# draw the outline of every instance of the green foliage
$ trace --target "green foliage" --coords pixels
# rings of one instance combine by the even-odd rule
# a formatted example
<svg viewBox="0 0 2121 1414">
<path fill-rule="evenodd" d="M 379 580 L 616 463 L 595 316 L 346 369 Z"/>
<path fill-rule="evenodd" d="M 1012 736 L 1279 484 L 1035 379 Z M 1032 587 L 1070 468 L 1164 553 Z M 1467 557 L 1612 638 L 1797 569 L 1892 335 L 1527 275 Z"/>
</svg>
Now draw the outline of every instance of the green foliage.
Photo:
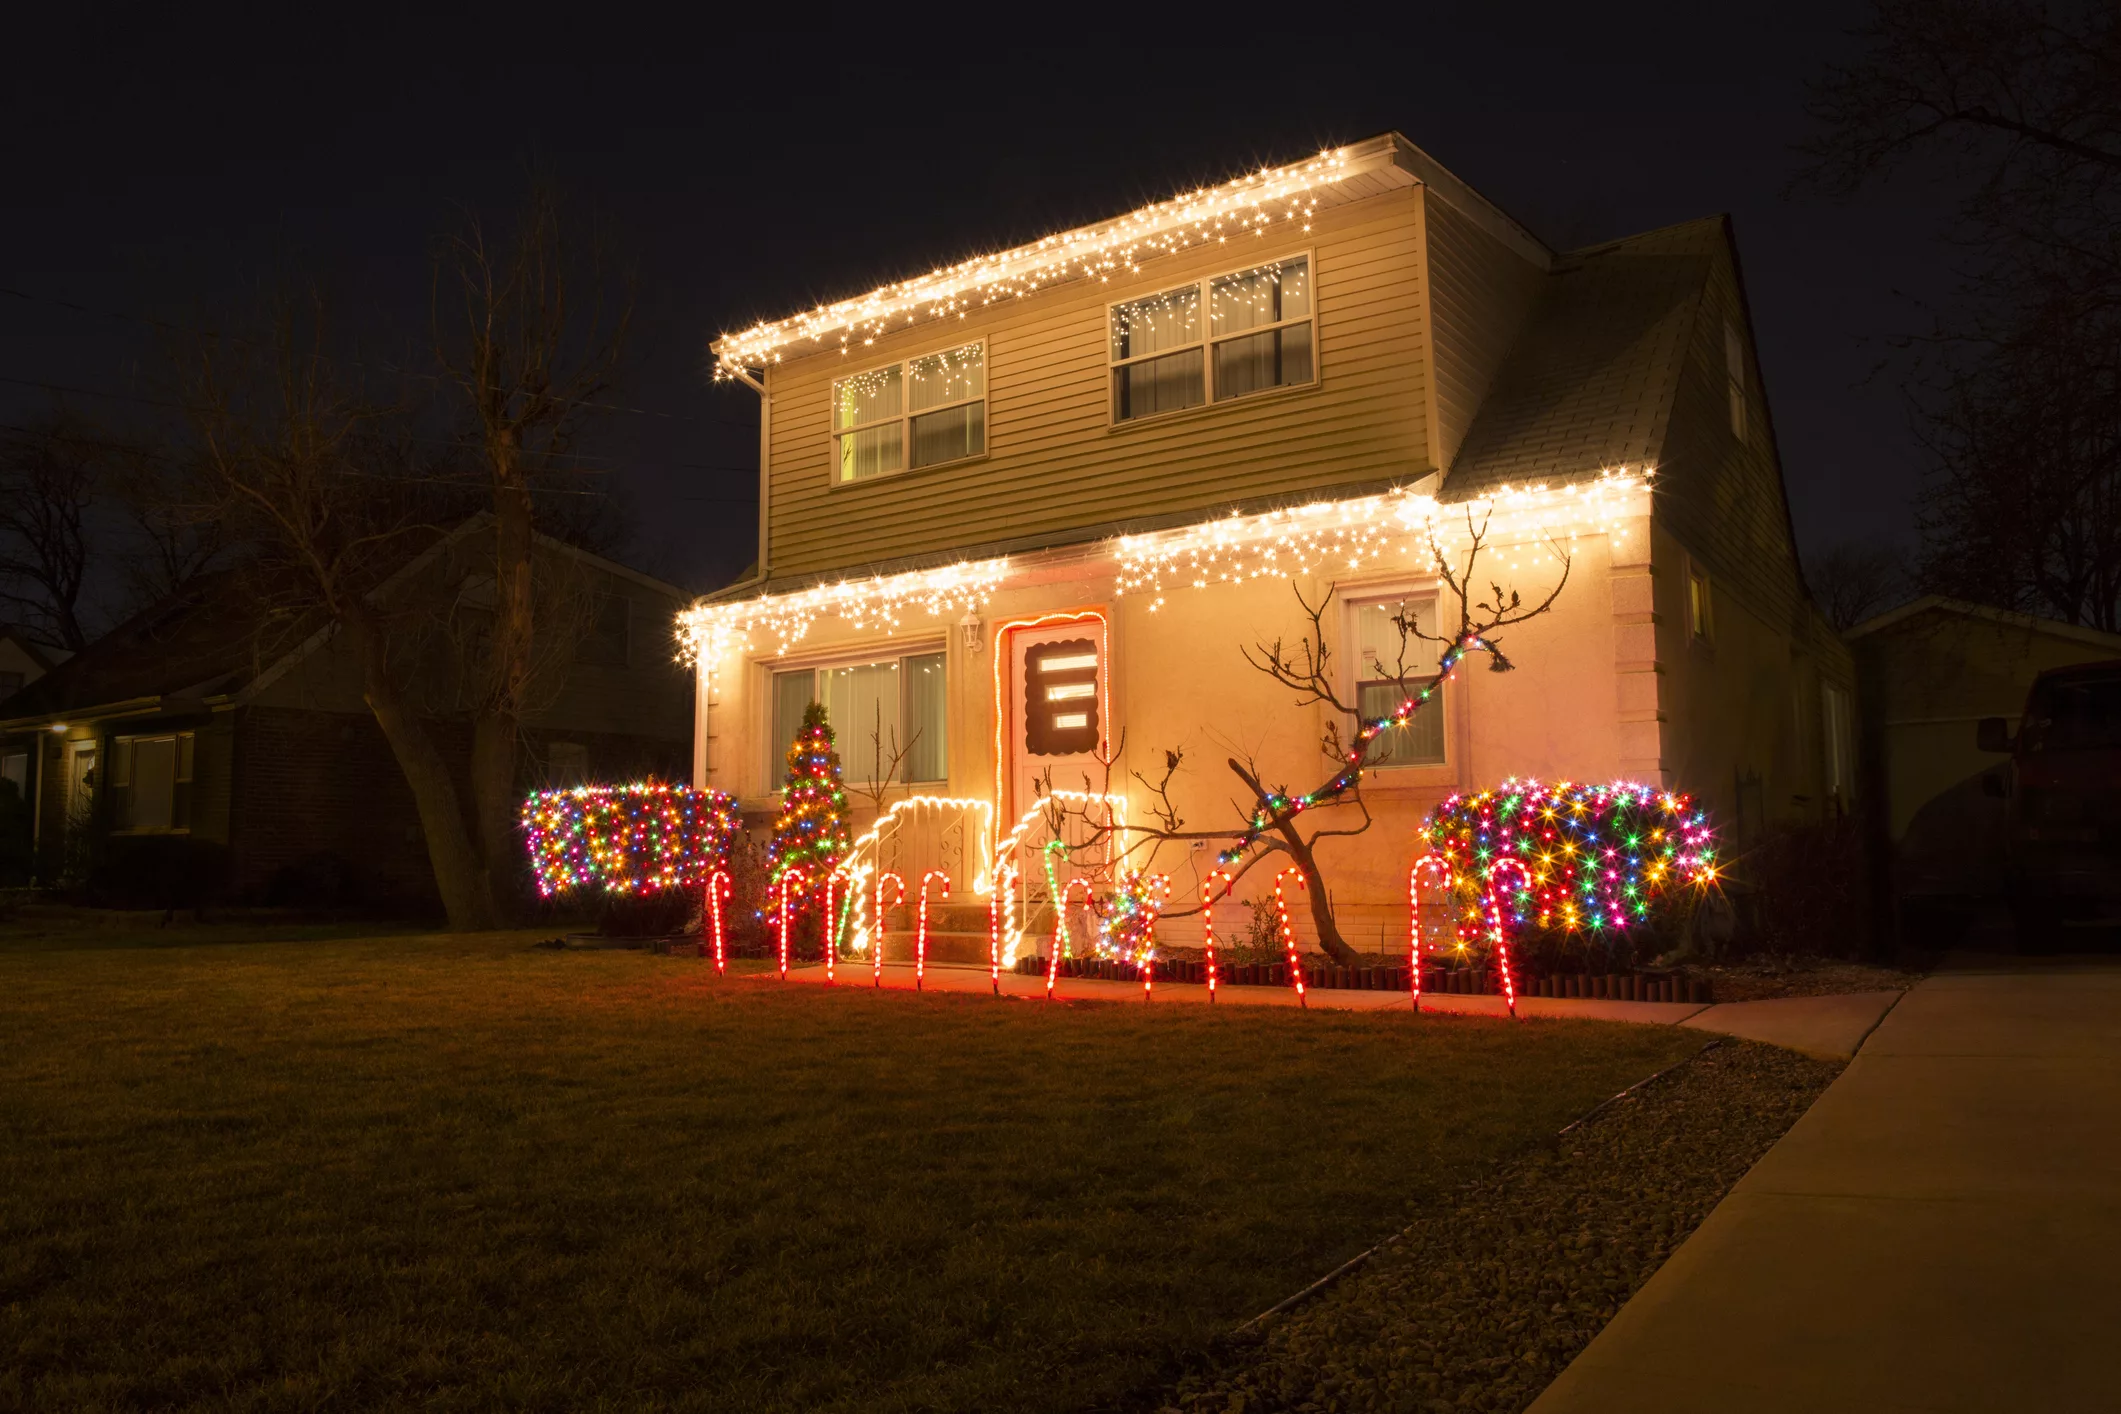
<svg viewBox="0 0 2121 1414">
<path fill-rule="evenodd" d="M 789 870 L 801 870 L 807 885 L 816 886 L 844 855 L 850 843 L 848 804 L 843 787 L 841 764 L 822 703 L 809 703 L 798 735 L 788 748 L 781 806 L 770 840 L 768 862 L 770 878 L 777 883 Z"/>
</svg>

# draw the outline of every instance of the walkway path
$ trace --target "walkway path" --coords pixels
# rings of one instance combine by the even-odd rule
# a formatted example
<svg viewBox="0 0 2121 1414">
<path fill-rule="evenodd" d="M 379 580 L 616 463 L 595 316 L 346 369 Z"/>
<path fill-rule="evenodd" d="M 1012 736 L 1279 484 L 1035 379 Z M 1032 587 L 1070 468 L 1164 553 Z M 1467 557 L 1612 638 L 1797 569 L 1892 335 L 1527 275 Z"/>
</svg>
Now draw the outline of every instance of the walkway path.
<svg viewBox="0 0 2121 1414">
<path fill-rule="evenodd" d="M 1842 1076 L 1532 1407 L 1535 1414 L 1791 1411 L 2065 1411 L 2121 1409 L 2121 1374 L 2108 1343 L 2121 1301 L 2121 967 L 2108 965 L 1981 973 L 1945 972 L 1922 983 L 1889 1013 Z"/>
<path fill-rule="evenodd" d="M 1676 1024 L 1760 1040 L 1828 1058 L 1848 1058 L 1901 994 L 1896 991 L 1712 1005 L 1526 997 L 1519 1000 L 1520 1016 L 1610 1020 L 1650 1024 Z M 1319 1009 L 1362 1011 L 1410 1008 L 1406 992 L 1312 989 L 1306 1004 Z M 1145 1004 L 1139 983 L 1063 978 L 1056 982 L 1055 1000 Z M 928 969 L 922 985 L 930 991 L 990 994 L 992 985 L 987 969 L 937 964 Z M 1508 1010 L 1499 996 L 1428 993 L 1422 999 L 1423 1012 L 1504 1016 Z M 1249 985 L 1220 987 L 1215 1005 L 1295 1007 L 1299 1004 L 1292 988 Z M 1148 1005 L 1202 1005 L 1209 1001 L 1205 986 L 1158 981 Z M 1044 979 L 1005 973 L 1001 978 L 1002 994 L 1008 998 L 1042 1000 Z M 912 965 L 887 963 L 883 969 L 883 987 L 894 990 L 912 989 L 915 979 Z M 837 985 L 866 988 L 873 985 L 871 968 L 856 962 L 836 969 Z M 814 965 L 790 970 L 790 981 L 824 983 L 824 968 Z M 776 973 L 746 974 L 772 981 Z"/>
</svg>

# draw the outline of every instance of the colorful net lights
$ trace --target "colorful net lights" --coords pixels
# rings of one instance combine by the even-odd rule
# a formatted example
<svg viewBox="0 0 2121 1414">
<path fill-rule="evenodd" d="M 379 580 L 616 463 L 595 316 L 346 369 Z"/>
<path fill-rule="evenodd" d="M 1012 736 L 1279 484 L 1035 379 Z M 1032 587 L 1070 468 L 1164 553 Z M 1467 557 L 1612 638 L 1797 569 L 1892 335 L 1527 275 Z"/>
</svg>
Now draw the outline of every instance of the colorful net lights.
<svg viewBox="0 0 2121 1414">
<path fill-rule="evenodd" d="M 725 866 L 730 842 L 741 827 L 736 802 L 724 792 L 650 781 L 612 787 L 584 786 L 533 793 L 524 802 L 519 816 L 541 897 L 597 887 L 610 895 L 641 895 L 668 889 L 701 889 Z"/>
</svg>

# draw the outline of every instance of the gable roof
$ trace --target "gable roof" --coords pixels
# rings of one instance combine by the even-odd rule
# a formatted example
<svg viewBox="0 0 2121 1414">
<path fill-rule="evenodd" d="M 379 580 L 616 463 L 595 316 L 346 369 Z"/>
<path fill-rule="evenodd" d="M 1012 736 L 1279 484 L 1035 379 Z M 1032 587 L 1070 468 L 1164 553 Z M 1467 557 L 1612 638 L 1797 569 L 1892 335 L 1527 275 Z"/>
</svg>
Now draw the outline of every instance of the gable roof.
<svg viewBox="0 0 2121 1414">
<path fill-rule="evenodd" d="M 317 616 L 296 623 L 271 618 L 254 572 L 242 567 L 206 573 L 179 593 L 136 614 L 9 699 L 4 725 L 116 708 L 186 710 L 268 686 L 331 638 L 334 627 Z M 413 553 L 371 593 L 380 596 L 428 564 L 452 544 L 492 523 L 492 513 L 481 511 Z M 537 542 L 683 604 L 689 597 L 676 587 L 541 533 Z"/>
<path fill-rule="evenodd" d="M 16 625 L 0 624 L 0 641 L 12 642 L 43 672 L 49 672 L 56 666 L 73 656 L 71 650 L 33 638 L 27 631 Z"/>
<path fill-rule="evenodd" d="M 1937 595 L 1928 594 L 1856 624 L 1843 633 L 1844 639 L 1855 640 L 1893 628 L 1928 613 L 1938 613 L 1979 620 L 2000 626 L 2036 633 L 2121 652 L 2121 636 L 2096 629 Z"/>
<path fill-rule="evenodd" d="M 1661 462 L 1695 311 L 1718 247 L 1729 239 L 1726 219 L 1713 216 L 1572 252 L 1555 259 L 1529 317 L 1484 398 L 1443 482 L 1445 498 L 1458 499 L 1507 483 L 1566 482 L 1618 467 L 1647 468 Z"/>
</svg>

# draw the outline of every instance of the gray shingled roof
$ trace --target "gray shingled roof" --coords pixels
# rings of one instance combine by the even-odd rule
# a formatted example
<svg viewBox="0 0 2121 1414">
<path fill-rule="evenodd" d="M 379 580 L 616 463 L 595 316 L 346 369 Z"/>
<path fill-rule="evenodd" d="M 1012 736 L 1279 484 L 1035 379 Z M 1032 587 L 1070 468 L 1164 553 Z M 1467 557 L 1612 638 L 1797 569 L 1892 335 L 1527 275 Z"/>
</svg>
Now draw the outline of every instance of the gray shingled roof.
<svg viewBox="0 0 2121 1414">
<path fill-rule="evenodd" d="M 1564 481 L 1618 466 L 1644 467 L 1659 463 L 1697 299 L 1704 286 L 1716 246 L 1726 239 L 1724 220 L 1702 219 L 1559 256 L 1530 318 L 1501 366 L 1444 481 L 1444 495 L 1458 498 L 1501 483 Z"/>
</svg>

